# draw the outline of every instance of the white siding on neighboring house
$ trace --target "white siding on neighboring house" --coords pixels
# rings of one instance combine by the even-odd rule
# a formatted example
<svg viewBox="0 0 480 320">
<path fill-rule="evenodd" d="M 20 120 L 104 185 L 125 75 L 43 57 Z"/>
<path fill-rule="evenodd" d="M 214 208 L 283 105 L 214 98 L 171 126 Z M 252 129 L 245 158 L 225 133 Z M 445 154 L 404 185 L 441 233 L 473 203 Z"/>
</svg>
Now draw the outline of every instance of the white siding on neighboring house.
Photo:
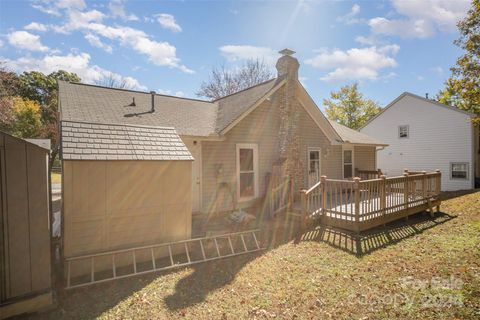
<svg viewBox="0 0 480 320">
<path fill-rule="evenodd" d="M 441 169 L 442 174 L 442 190 L 451 190 L 472 189 L 475 173 L 474 166 L 473 143 L 473 131 L 469 115 L 448 108 L 410 94 L 405 94 L 386 110 L 360 130 L 362 132 L 381 140 L 390 145 L 377 153 L 377 165 L 387 176 L 396 176 L 402 174 L 404 168 L 414 171 Z M 451 179 L 451 163 L 468 163 L 468 179 Z M 399 138 L 399 126 L 408 126 L 408 138 Z"/>
</svg>

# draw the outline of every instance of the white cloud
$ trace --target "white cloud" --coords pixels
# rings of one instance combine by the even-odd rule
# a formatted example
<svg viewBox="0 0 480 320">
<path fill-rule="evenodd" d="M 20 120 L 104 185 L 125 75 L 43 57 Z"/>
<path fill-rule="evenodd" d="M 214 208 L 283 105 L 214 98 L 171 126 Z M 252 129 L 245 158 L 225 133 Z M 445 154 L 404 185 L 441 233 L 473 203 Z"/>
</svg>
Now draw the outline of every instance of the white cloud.
<svg viewBox="0 0 480 320">
<path fill-rule="evenodd" d="M 276 51 L 268 47 L 259 47 L 247 45 L 226 45 L 219 48 L 221 53 L 227 60 L 232 62 L 251 59 L 262 59 L 268 64 L 273 65 L 276 61 L 279 55 Z"/>
<path fill-rule="evenodd" d="M 354 48 L 344 51 L 338 49 L 330 51 L 326 50 L 322 50 L 319 54 L 311 59 L 306 60 L 305 63 L 321 70 L 332 70 L 320 79 L 326 81 L 351 80 L 358 80 L 362 79 L 373 80 L 377 80 L 382 77 L 380 74 L 381 69 L 396 67 L 397 63 L 394 57 L 401 48 L 397 45 L 387 45 L 379 47 L 373 46 L 365 48 Z"/>
<path fill-rule="evenodd" d="M 140 30 L 127 27 L 112 27 L 97 23 L 91 23 L 83 27 L 89 30 L 96 33 L 101 36 L 113 40 L 118 40 L 122 46 L 131 48 L 142 54 L 148 56 L 150 61 L 156 65 L 174 67 L 186 73 L 194 73 L 194 71 L 180 64 L 180 60 L 176 56 L 176 48 L 167 42 L 160 42 L 150 39 L 147 34 Z"/>
<path fill-rule="evenodd" d="M 86 8 L 86 4 L 84 0 L 33 0 L 32 7 L 45 13 L 56 16 L 62 16 L 60 9 L 71 10 L 73 9 L 82 10 Z"/>
<path fill-rule="evenodd" d="M 42 32 L 47 30 L 47 26 L 41 23 L 33 22 L 31 22 L 31 23 L 25 26 L 24 25 L 24 29 L 29 30 L 39 31 Z"/>
<path fill-rule="evenodd" d="M 158 22 L 163 28 L 168 29 L 174 32 L 180 32 L 183 30 L 182 29 L 177 23 L 174 16 L 170 14 L 163 13 L 155 15 L 155 18 L 156 16 Z"/>
<path fill-rule="evenodd" d="M 355 41 L 363 45 L 368 45 L 372 46 L 377 44 L 378 42 L 378 40 L 373 36 L 366 36 L 368 37 L 362 36 L 357 36 L 355 39 Z"/>
<path fill-rule="evenodd" d="M 158 89 L 157 92 L 158 93 L 164 95 L 174 96 L 179 97 L 184 97 L 186 96 L 184 92 L 180 91 L 175 91 L 175 92 L 171 90 Z"/>
<path fill-rule="evenodd" d="M 67 71 L 77 73 L 84 83 L 95 83 L 109 77 L 113 77 L 121 82 L 125 81 L 131 88 L 142 90 L 148 90 L 145 86 L 141 85 L 137 80 L 131 77 L 124 77 L 95 65 L 90 64 L 90 55 L 87 53 L 78 53 L 80 54 L 57 55 L 47 55 L 41 58 L 22 57 L 15 60 L 5 59 L 7 66 L 19 72 L 36 70 L 47 74 L 62 69 Z"/>
<path fill-rule="evenodd" d="M 14 31 L 7 35 L 8 40 L 11 45 L 20 49 L 44 52 L 49 50 L 49 48 L 41 43 L 39 36 L 30 33 L 26 31 Z"/>
<path fill-rule="evenodd" d="M 369 25 L 371 29 L 374 34 L 397 35 L 403 38 L 424 38 L 432 36 L 435 32 L 433 25 L 427 21 L 423 20 L 390 20 L 382 17 L 378 17 L 369 20 Z"/>
<path fill-rule="evenodd" d="M 350 25 L 350 24 L 354 24 L 362 22 L 362 19 L 357 18 L 357 16 L 360 12 L 360 7 L 358 4 L 354 4 L 351 9 L 350 12 L 343 16 L 338 17 L 337 20 L 338 21 L 343 22 Z"/>
<path fill-rule="evenodd" d="M 439 76 L 443 76 L 445 71 L 441 66 L 435 66 L 437 67 L 433 67 L 429 69 L 434 73 Z"/>
<path fill-rule="evenodd" d="M 85 39 L 93 46 L 99 48 L 100 48 L 109 53 L 112 53 L 113 50 L 111 46 L 103 43 L 98 36 L 94 35 L 89 33 L 85 35 Z"/>
<path fill-rule="evenodd" d="M 113 0 L 109 2 L 108 7 L 113 17 L 118 17 L 124 20 L 129 21 L 136 21 L 140 19 L 135 15 L 133 14 L 126 14 L 124 6 L 124 0 Z"/>
<path fill-rule="evenodd" d="M 369 20 L 369 25 L 374 34 L 394 35 L 406 38 L 425 38 L 434 35 L 437 31 L 444 32 L 452 32 L 456 30 L 456 23 L 464 17 L 470 5 L 470 0 L 434 0 L 412 1 L 392 0 L 392 4 L 395 10 L 403 18 L 397 19 L 388 19 L 384 17 L 377 17 Z"/>
</svg>

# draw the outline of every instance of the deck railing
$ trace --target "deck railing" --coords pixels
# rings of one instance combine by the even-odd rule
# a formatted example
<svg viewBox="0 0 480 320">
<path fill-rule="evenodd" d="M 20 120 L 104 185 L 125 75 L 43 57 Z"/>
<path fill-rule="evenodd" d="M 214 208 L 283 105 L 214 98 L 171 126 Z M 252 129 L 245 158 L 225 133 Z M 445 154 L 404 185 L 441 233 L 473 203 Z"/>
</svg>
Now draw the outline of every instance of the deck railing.
<svg viewBox="0 0 480 320">
<path fill-rule="evenodd" d="M 356 168 L 355 171 L 355 176 L 360 178 L 362 180 L 368 180 L 380 178 L 383 174 L 381 170 L 382 169 L 372 170 L 363 170 Z"/>
<path fill-rule="evenodd" d="M 339 227 L 355 231 L 361 231 L 428 209 L 433 215 L 433 207 L 437 205 L 437 211 L 440 203 L 438 197 L 440 193 L 441 174 L 439 170 L 430 173 L 424 172 L 411 174 L 406 171 L 403 176 L 387 178 L 383 174 L 379 179 L 361 180 L 358 176 L 352 181 L 327 179 L 326 175 L 322 176 L 320 181 L 308 190 L 301 190 L 301 209 L 304 216 L 318 218 L 325 224 Z"/>
<path fill-rule="evenodd" d="M 292 179 L 288 176 L 272 176 L 269 182 L 268 192 L 267 196 L 269 212 L 271 216 L 275 216 L 278 213 L 288 208 L 292 204 L 293 200 L 293 186 Z"/>
</svg>

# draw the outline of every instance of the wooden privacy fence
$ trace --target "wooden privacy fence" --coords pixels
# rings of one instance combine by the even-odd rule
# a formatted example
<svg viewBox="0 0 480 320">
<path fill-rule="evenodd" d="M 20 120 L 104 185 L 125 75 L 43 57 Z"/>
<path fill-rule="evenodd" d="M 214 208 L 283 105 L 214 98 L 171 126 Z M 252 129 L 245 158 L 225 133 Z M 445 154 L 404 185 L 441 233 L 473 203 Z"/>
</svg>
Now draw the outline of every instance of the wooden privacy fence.
<svg viewBox="0 0 480 320">
<path fill-rule="evenodd" d="M 315 185 L 308 190 L 301 190 L 301 211 L 305 218 L 310 217 L 319 218 L 322 224 L 358 232 L 372 228 L 406 216 L 427 210 L 433 215 L 434 206 L 439 211 L 440 201 L 438 197 L 441 189 L 441 174 L 438 169 L 436 172 L 424 172 L 413 174 L 406 171 L 403 176 L 387 178 L 382 174 L 381 178 L 361 181 L 357 176 L 353 181 L 327 179 L 326 175 L 322 176 L 320 182 Z"/>
</svg>

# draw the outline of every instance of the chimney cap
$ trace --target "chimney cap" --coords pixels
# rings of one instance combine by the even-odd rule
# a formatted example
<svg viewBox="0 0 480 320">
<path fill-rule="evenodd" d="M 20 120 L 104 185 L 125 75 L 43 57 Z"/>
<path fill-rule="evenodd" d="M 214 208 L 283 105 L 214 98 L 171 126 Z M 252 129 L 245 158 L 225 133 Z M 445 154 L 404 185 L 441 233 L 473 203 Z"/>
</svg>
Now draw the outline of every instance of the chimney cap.
<svg viewBox="0 0 480 320">
<path fill-rule="evenodd" d="M 284 56 L 290 56 L 296 53 L 294 52 L 296 51 L 294 51 L 290 49 L 286 48 L 278 52 Z"/>
</svg>

